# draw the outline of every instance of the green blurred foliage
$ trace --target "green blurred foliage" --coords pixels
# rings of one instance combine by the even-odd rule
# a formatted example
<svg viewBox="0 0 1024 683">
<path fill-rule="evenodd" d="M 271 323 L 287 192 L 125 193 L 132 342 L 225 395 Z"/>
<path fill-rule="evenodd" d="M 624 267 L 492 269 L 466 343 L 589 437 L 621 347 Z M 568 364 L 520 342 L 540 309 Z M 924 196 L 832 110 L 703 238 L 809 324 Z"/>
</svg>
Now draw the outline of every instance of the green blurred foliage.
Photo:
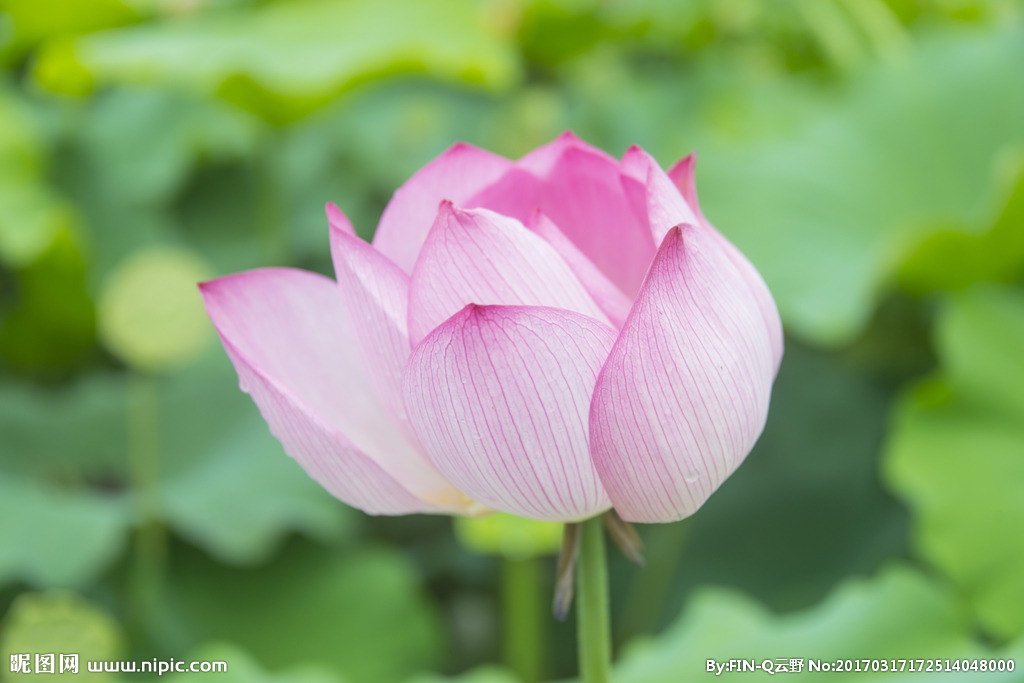
<svg viewBox="0 0 1024 683">
<path fill-rule="evenodd" d="M 89 672 L 86 664 L 87 660 L 106 660 L 118 657 L 123 649 L 123 633 L 113 618 L 96 605 L 74 594 L 57 591 L 50 591 L 43 593 L 26 593 L 19 596 L 6 615 L 0 637 L 0 656 L 8 663 L 13 655 L 28 653 L 56 654 L 55 674 L 61 675 L 59 654 L 78 654 L 79 658 L 77 676 L 89 683 L 105 683 L 116 677 L 106 672 Z M 14 673 L 4 670 L 4 680 L 13 681 L 38 680 L 54 674 L 20 672 Z"/>
<path fill-rule="evenodd" d="M 1024 276 L 1024 214 L 1024 154 L 1018 154 L 1009 160 L 1014 172 L 1006 174 L 1010 176 L 1008 196 L 993 220 L 985 222 L 980 230 L 955 226 L 929 234 L 912 252 L 902 264 L 898 276 L 900 285 L 906 290 L 917 295 L 935 291 L 959 291 L 981 281 L 1013 283 Z"/>
<path fill-rule="evenodd" d="M 234 571 L 194 552 L 183 552 L 170 564 L 170 582 L 158 627 L 171 651 L 186 652 L 205 641 L 230 641 L 257 655 L 266 667 L 277 669 L 308 663 L 315 664 L 348 681 L 400 682 L 419 670 L 435 665 L 441 638 L 436 613 L 420 593 L 412 566 L 394 550 L 367 548 L 345 554 L 293 542 L 278 558 L 263 566 L 243 572 Z"/>
<path fill-rule="evenodd" d="M 169 680 L 179 683 L 188 680 L 194 680 L 202 683 L 219 681 L 223 683 L 344 683 L 344 681 L 325 668 L 314 665 L 301 665 L 274 672 L 270 672 L 263 668 L 259 661 L 239 646 L 220 642 L 215 642 L 203 646 L 192 653 L 192 661 L 223 662 L 229 663 L 227 672 L 193 672 L 169 674 Z"/>
<path fill-rule="evenodd" d="M 97 82 L 171 84 L 218 95 L 275 123 L 288 123 L 308 113 L 353 86 L 394 73 L 425 73 L 444 80 L 461 81 L 494 89 L 506 89 L 517 73 L 510 44 L 491 35 L 473 3 L 451 1 L 379 3 L 307 0 L 271 4 L 257 9 L 194 14 L 177 22 L 147 23 L 137 28 L 85 37 L 77 41 L 72 50 L 41 51 L 37 68 L 41 86 L 61 92 L 63 70 L 80 70 Z"/>
<path fill-rule="evenodd" d="M 720 673 L 707 671 L 707 660 L 722 662 L 732 659 L 786 661 L 796 657 L 804 661 L 804 676 L 841 681 L 885 681 L 897 676 L 902 680 L 966 680 L 960 673 L 907 673 L 848 671 L 810 674 L 807 670 L 807 659 L 819 659 L 830 663 L 859 657 L 853 653 L 870 653 L 869 659 L 979 659 L 1019 657 L 1024 650 L 1024 640 L 1005 650 L 992 650 L 973 641 L 969 622 L 959 607 L 955 595 L 913 569 L 895 565 L 868 580 L 852 579 L 812 609 L 778 616 L 748 598 L 729 590 L 707 589 L 694 595 L 683 616 L 658 640 L 637 642 L 625 652 L 614 679 L 620 683 L 669 683 L 679 680 L 680 672 L 687 672 L 687 681 L 715 681 Z M 980 673 L 978 680 L 1020 681 L 1020 673 Z M 785 673 L 743 672 L 744 679 L 764 681 Z"/>
<path fill-rule="evenodd" d="M 908 389 L 895 414 L 894 430 L 888 449 L 885 472 L 892 486 L 910 504 L 917 530 L 915 539 L 918 550 L 959 586 L 986 630 L 1002 639 L 1024 634 L 1024 547 L 1016 539 L 1024 524 L 1024 362 L 1024 290 L 974 289 L 950 300 L 937 323 L 937 340 L 942 366 L 942 373 Z"/>
<path fill-rule="evenodd" d="M 138 474 L 133 470 L 139 457 L 159 460 L 155 482 L 158 516 L 180 534 L 229 564 L 250 563 L 268 557 L 286 533 L 297 530 L 326 540 L 344 535 L 351 526 L 351 515 L 306 476 L 294 461 L 286 458 L 247 398 L 237 390 L 237 381 L 228 360 L 216 352 L 180 372 L 161 379 L 95 375 L 60 389 L 7 385 L 0 388 L 0 441 L 6 445 L 0 481 L 17 494 L 0 499 L 9 521 L 0 532 L 11 539 L 0 544 L 0 566 L 9 581 L 12 577 L 38 585 L 83 585 L 118 558 L 138 510 Z"/>
<path fill-rule="evenodd" d="M 1024 4 L 1019 0 L 636 0 L 431 0 L 0 0 L 0 613 L 0 643 L 34 649 L 36 633 L 83 633 L 121 647 L 120 658 L 224 659 L 238 681 L 269 683 L 509 683 L 517 678 L 499 665 L 500 556 L 529 556 L 551 577 L 558 532 L 499 517 L 456 524 L 439 517 L 369 519 L 332 499 L 285 456 L 246 396 L 192 296 L 200 278 L 266 265 L 290 265 L 331 272 L 323 204 L 336 201 L 368 239 L 391 193 L 414 171 L 458 138 L 515 157 L 569 129 L 614 154 L 641 143 L 666 165 L 695 149 L 704 213 L 758 265 L 779 303 L 788 342 L 765 433 L 747 462 L 689 523 L 643 528 L 648 567 L 640 571 L 612 552 L 612 600 L 623 682 L 703 677 L 706 658 L 937 656 L 1024 656 L 1023 538 L 1024 310 Z M 573 617 L 547 626 L 547 678 L 574 676 Z"/>
</svg>

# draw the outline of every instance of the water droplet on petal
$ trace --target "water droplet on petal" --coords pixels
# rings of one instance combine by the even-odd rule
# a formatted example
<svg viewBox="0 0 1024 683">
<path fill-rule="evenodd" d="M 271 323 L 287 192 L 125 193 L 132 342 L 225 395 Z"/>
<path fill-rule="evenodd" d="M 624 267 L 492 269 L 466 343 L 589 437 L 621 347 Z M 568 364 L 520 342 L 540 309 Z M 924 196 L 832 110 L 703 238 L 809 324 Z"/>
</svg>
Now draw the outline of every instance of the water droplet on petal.
<svg viewBox="0 0 1024 683">
<path fill-rule="evenodd" d="M 699 479 L 700 475 L 699 471 L 696 469 L 690 469 L 684 476 L 685 481 L 688 483 L 695 483 Z"/>
</svg>

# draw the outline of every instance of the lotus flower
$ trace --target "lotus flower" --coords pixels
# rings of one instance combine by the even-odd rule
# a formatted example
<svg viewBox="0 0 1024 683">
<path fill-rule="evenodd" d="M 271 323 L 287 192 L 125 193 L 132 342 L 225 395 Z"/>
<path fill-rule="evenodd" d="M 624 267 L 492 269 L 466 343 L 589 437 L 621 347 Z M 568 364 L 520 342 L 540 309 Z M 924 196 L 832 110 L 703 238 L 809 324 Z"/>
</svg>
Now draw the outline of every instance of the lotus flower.
<svg viewBox="0 0 1024 683">
<path fill-rule="evenodd" d="M 741 463 L 762 431 L 784 344 L 777 310 L 763 279 L 745 257 L 706 221 L 697 205 L 692 154 L 666 173 L 639 146 L 628 149 L 621 162 L 567 133 L 515 162 L 467 144 L 457 144 L 417 172 L 389 201 L 371 245 L 357 237 L 347 217 L 332 203 L 327 208 L 336 280 L 301 270 L 273 267 L 231 275 L 201 285 L 204 302 L 241 381 L 288 454 L 334 496 L 371 514 L 443 513 L 476 514 L 493 509 L 542 520 L 579 521 L 613 508 L 628 522 L 669 522 L 691 515 Z"/>
</svg>

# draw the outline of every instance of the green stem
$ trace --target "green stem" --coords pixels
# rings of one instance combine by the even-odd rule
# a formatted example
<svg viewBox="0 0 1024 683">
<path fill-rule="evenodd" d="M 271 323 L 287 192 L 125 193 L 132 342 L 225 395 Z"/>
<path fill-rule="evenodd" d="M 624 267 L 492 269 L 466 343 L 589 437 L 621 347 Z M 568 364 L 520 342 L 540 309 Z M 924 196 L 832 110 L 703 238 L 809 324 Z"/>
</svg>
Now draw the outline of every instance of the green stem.
<svg viewBox="0 0 1024 683">
<path fill-rule="evenodd" d="M 503 614 L 504 618 L 502 640 L 504 661 L 519 677 L 525 683 L 536 683 L 541 679 L 544 655 L 544 628 L 545 618 L 540 575 L 541 567 L 536 557 L 521 560 L 505 559 L 503 563 L 502 582 Z"/>
<path fill-rule="evenodd" d="M 581 683 L 611 683 L 611 649 L 608 582 L 603 523 L 599 516 L 582 523 L 578 568 L 577 621 L 579 664 Z"/>
<path fill-rule="evenodd" d="M 257 234 L 263 258 L 268 264 L 277 265 L 290 262 L 291 255 L 288 238 L 283 229 L 286 222 L 286 203 L 282 188 L 280 171 L 285 143 L 284 132 L 273 126 L 269 131 L 256 159 L 257 167 Z"/>
<path fill-rule="evenodd" d="M 156 381 L 152 377 L 133 373 L 129 378 L 128 403 L 128 456 L 133 497 L 137 522 L 134 566 L 132 570 L 135 617 L 137 623 L 142 626 L 154 612 L 162 582 L 166 553 L 166 532 L 161 521 L 159 493 L 159 456 L 158 433 L 159 409 Z"/>
</svg>

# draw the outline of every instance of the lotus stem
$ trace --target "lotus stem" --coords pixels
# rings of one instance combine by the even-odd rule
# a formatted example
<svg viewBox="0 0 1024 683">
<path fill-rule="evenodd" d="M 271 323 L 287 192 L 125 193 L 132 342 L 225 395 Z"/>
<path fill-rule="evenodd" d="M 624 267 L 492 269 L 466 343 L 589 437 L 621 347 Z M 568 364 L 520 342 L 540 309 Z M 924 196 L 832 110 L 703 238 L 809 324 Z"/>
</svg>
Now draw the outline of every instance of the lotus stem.
<svg viewBox="0 0 1024 683">
<path fill-rule="evenodd" d="M 546 615 L 542 595 L 541 564 L 535 556 L 522 559 L 504 559 L 502 575 L 503 611 L 504 617 L 502 647 L 504 659 L 509 668 L 515 672 L 524 683 L 538 683 L 541 679 L 544 666 L 544 652 Z"/>
<path fill-rule="evenodd" d="M 603 524 L 599 516 L 582 523 L 578 562 L 577 619 L 578 651 L 581 683 L 611 683 L 611 640 L 608 579 Z"/>
</svg>

